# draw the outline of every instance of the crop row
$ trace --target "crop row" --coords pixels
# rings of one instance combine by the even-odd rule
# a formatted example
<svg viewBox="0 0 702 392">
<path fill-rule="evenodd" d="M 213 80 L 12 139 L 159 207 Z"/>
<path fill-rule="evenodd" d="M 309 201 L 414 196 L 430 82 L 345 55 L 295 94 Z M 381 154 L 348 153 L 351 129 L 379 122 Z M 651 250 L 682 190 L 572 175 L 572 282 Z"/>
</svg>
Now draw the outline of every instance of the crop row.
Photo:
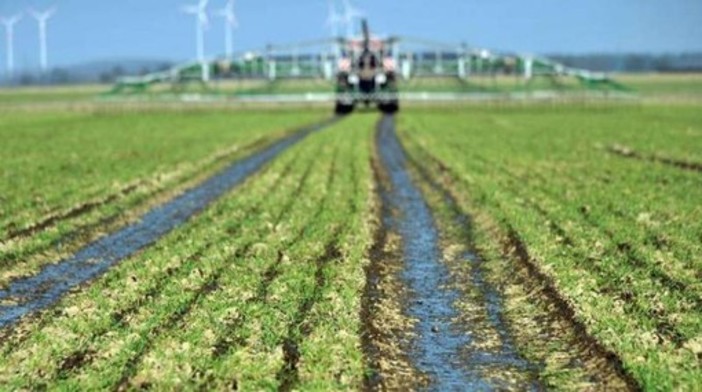
<svg viewBox="0 0 702 392">
<path fill-rule="evenodd" d="M 363 372 L 358 320 L 361 293 L 365 280 L 363 268 L 365 250 L 371 236 L 365 220 L 370 183 L 368 161 L 371 117 L 360 117 L 308 137 L 305 142 L 290 149 L 258 175 L 181 228 L 168 235 L 152 247 L 118 265 L 83 290 L 65 297 L 57 306 L 19 323 L 2 343 L 1 383 L 14 387 L 38 388 L 49 383 L 57 387 L 99 388 L 158 385 L 169 387 L 245 388 L 252 389 L 279 387 L 283 389 L 359 385 Z"/>
<path fill-rule="evenodd" d="M 319 117 L 316 113 L 293 118 L 291 113 L 279 112 L 261 121 L 263 113 L 223 113 L 189 114 L 142 113 L 117 117 L 113 114 L 60 116 L 44 114 L 32 121 L 19 116 L 2 131 L 8 133 L 7 154 L 3 154 L 2 176 L 9 180 L 2 182 L 3 201 L 0 216 L 0 266 L 2 273 L 0 284 L 4 285 L 11 279 L 33 273 L 48 261 L 60 259 L 73 253 L 80 245 L 127 223 L 143 212 L 203 179 L 214 171 L 280 137 L 284 128 L 289 130 Z M 115 127 L 124 127 L 119 133 Z"/>
<path fill-rule="evenodd" d="M 405 116 L 402 127 L 404 140 L 411 153 L 428 166 L 450 174 L 466 208 L 484 211 L 498 221 L 503 232 L 524 244 L 529 256 L 544 274 L 552 279 L 558 290 L 575 311 L 576 317 L 607 347 L 620 355 L 626 368 L 644 385 L 671 387 L 699 384 L 697 364 L 702 326 L 699 278 L 700 224 L 700 179 L 698 174 L 655 163 L 620 159 L 597 147 L 597 143 L 606 143 L 639 131 L 644 139 L 652 133 L 642 120 L 651 113 L 625 119 L 623 111 L 616 122 L 611 122 L 611 113 L 578 109 L 568 116 L 529 113 L 535 109 L 497 109 L 456 115 L 422 113 Z M 671 138 L 656 145 L 671 151 L 685 148 L 681 143 L 684 139 Z M 582 129 L 577 120 L 604 127 L 592 130 Z"/>
<path fill-rule="evenodd" d="M 260 135 L 310 122 L 322 114 L 313 112 L 306 115 L 290 112 L 236 112 L 156 112 L 127 114 L 107 113 L 66 114 L 42 113 L 31 116 L 21 113 L 4 119 L 1 134 L 3 138 L 1 159 L 3 208 L 0 214 L 0 226 L 4 233 L 21 230 L 41 220 L 44 216 L 112 194 L 115 190 L 127 188 L 134 181 L 171 171 L 179 165 L 193 164 L 206 157 L 214 151 L 250 142 Z"/>
</svg>

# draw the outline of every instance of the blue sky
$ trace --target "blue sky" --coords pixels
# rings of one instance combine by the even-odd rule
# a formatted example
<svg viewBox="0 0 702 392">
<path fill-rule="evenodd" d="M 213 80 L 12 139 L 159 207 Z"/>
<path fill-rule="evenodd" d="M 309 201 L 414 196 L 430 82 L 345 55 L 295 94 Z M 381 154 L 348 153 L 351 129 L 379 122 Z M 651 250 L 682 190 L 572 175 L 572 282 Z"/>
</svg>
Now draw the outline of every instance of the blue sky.
<svg viewBox="0 0 702 392">
<path fill-rule="evenodd" d="M 466 42 L 473 45 L 507 51 L 537 53 L 632 52 L 676 52 L 702 50 L 702 0 L 354 0 L 354 4 L 366 12 L 375 31 L 391 34 L 416 36 L 454 43 Z M 180 12 L 180 7 L 194 0 L 0 0 L 0 14 L 5 15 L 32 7 L 42 8 L 55 3 L 60 9 L 50 24 L 50 65 L 66 65 L 96 60 L 136 58 L 182 60 L 195 57 L 193 18 Z M 237 0 L 237 10 L 240 26 L 235 35 L 237 50 L 258 48 L 270 43 L 284 43 L 323 37 L 330 34 L 324 24 L 327 12 L 326 0 Z M 27 17 L 16 27 L 16 64 L 18 68 L 32 68 L 38 65 L 37 25 L 33 19 Z M 214 19 L 207 35 L 207 52 L 212 56 L 223 52 L 223 28 L 221 19 Z M 0 31 L 0 61 L 5 62 L 4 31 Z M 222 7 L 226 0 L 211 0 L 211 9 Z"/>
</svg>

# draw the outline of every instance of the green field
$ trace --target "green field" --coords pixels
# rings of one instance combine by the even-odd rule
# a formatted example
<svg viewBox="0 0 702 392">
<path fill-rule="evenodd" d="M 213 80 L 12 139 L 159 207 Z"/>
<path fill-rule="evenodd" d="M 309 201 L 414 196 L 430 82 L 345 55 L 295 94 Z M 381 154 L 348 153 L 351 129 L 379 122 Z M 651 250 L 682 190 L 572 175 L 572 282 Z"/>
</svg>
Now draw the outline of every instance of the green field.
<svg viewBox="0 0 702 392">
<path fill-rule="evenodd" d="M 702 74 L 629 74 L 619 75 L 617 79 L 641 95 L 648 98 L 655 98 L 671 100 L 693 100 L 697 102 L 702 98 Z"/>
<path fill-rule="evenodd" d="M 171 389 L 309 390 L 404 389 L 430 385 L 433 375 L 420 364 L 422 318 L 409 312 L 420 301 L 407 274 L 406 234 L 394 224 L 415 218 L 392 208 L 393 173 L 382 154 L 380 113 L 362 112 L 326 124 L 332 110 L 304 107 L 274 108 L 216 105 L 129 106 L 96 104 L 72 106 L 83 98 L 54 96 L 44 91 L 4 92 L 0 102 L 0 367 L 0 390 Z M 392 124 L 407 157 L 403 169 L 417 189 L 436 227 L 436 262 L 448 271 L 436 297 L 453 289 L 451 328 L 470 338 L 454 356 L 466 364 L 462 374 L 498 389 L 598 390 L 602 389 L 693 390 L 702 380 L 702 111 L 694 97 L 699 91 L 674 78 L 630 78 L 645 102 L 592 102 L 405 105 Z M 312 124 L 325 124 L 282 151 L 201 210 L 97 275 L 71 288 L 16 320 L 12 313 L 61 285 L 60 269 L 85 248 L 139 224 L 151 212 L 201 187 L 225 169 L 245 163 Z M 68 105 L 62 109 L 33 106 L 32 94 Z M 444 81 L 424 81 L 412 88 L 445 88 Z M 439 341 L 451 331 L 433 326 L 430 333 Z M 86 267 L 106 256 L 98 249 Z M 289 83 L 286 91 L 300 91 L 306 85 Z M 507 365 L 491 358 L 507 356 Z"/>
<path fill-rule="evenodd" d="M 108 94 L 112 86 L 106 85 L 96 85 L 53 87 L 27 87 L 0 90 L 0 109 L 4 106 L 10 107 L 40 105 L 48 105 L 88 103 L 121 98 L 130 99 L 136 97 L 146 98 L 154 100 L 174 100 L 173 94 L 204 93 L 219 97 L 249 96 L 279 94 L 334 93 L 334 84 L 328 81 L 307 79 L 297 80 L 270 81 L 260 80 L 219 81 L 212 84 L 208 89 L 204 89 L 198 84 L 185 85 L 181 91 L 172 90 L 169 85 L 156 86 L 143 95 L 129 93 L 113 95 Z M 516 76 L 477 76 L 465 81 L 452 77 L 437 77 L 417 78 L 406 81 L 402 80 L 399 85 L 400 91 L 409 93 L 420 92 L 492 93 L 518 92 L 544 90 L 567 92 L 589 91 L 574 78 L 536 78 L 529 83 Z M 644 98 L 655 100 L 690 100 L 699 101 L 702 91 L 702 78 L 696 74 L 665 74 L 661 75 L 641 74 L 612 75 L 615 80 L 627 88 L 629 92 Z"/>
<path fill-rule="evenodd" d="M 362 357 L 357 344 L 359 296 L 363 286 L 363 253 L 370 234 L 364 221 L 369 193 L 368 145 L 372 119 L 359 122 L 338 126 L 285 153 L 261 175 L 215 205 L 192 222 L 169 235 L 148 251 L 129 259 L 84 290 L 63 300 L 58 306 L 62 313 L 47 312 L 27 325 L 28 330 L 3 343 L 4 356 L 0 378 L 6 386 L 37 388 L 49 382 L 56 388 L 105 388 L 131 382 L 136 386 L 157 383 L 165 388 L 197 384 L 224 390 L 234 382 L 252 389 L 269 388 L 280 382 L 290 382 L 301 388 L 357 385 L 363 373 Z M 295 345 L 304 359 L 294 371 L 289 368 L 280 347 L 285 342 Z"/>
<path fill-rule="evenodd" d="M 0 282 L 35 271 L 51 256 L 57 257 L 69 254 L 88 239 L 95 238 L 107 227 L 117 227 L 135 218 L 135 213 L 162 201 L 187 186 L 198 182 L 232 160 L 247 154 L 300 127 L 322 118 L 325 113 L 313 111 L 302 114 L 295 111 L 213 111 L 191 110 L 180 112 L 173 111 L 139 112 L 124 114 L 119 111 L 75 112 L 64 113 L 46 112 L 6 114 L 0 121 L 0 136 L 6 141 L 1 145 L 0 192 L 2 203 L 0 210 L 0 241 L 5 241 L 0 253 L 3 269 Z M 78 241 L 63 241 L 65 236 Z M 59 249 L 55 247 L 57 242 L 63 243 Z"/>
<path fill-rule="evenodd" d="M 64 105 L 68 102 L 77 103 L 87 103 L 118 99 L 139 97 L 157 101 L 162 100 L 175 100 L 174 94 L 204 93 L 223 98 L 233 96 L 247 96 L 279 94 L 334 93 L 334 83 L 319 79 L 291 79 L 271 82 L 260 80 L 215 81 L 207 90 L 198 84 L 185 85 L 181 91 L 175 91 L 168 85 L 155 86 L 145 94 L 108 94 L 113 86 L 107 85 L 93 85 L 50 87 L 31 87 L 0 89 L 0 109 L 5 106 L 10 107 L 38 105 Z M 500 75 L 502 76 L 476 76 L 464 81 L 454 77 L 434 77 L 416 78 L 406 81 L 399 81 L 399 91 L 408 93 L 419 92 L 494 93 L 537 91 L 581 92 L 590 91 L 575 79 L 566 77 L 554 78 L 535 78 L 527 84 L 521 77 Z M 621 84 L 631 93 L 646 100 L 681 101 L 690 101 L 699 102 L 702 97 L 702 77 L 698 74 L 616 74 L 611 77 Z"/>
<path fill-rule="evenodd" d="M 620 355 L 626 366 L 645 385 L 671 389 L 700 384 L 699 358 L 702 327 L 702 286 L 700 282 L 702 239 L 702 178 L 699 171 L 682 169 L 666 163 L 624 157 L 613 153 L 607 147 L 623 144 L 645 156 L 664 156 L 682 162 L 702 162 L 702 118 L 698 107 L 612 108 L 534 108 L 468 109 L 459 114 L 447 111 L 420 111 L 403 116 L 401 130 L 410 153 L 432 174 L 446 181 L 464 209 L 483 219 L 483 232 L 493 232 L 492 236 L 478 234 L 479 245 L 495 258 L 496 280 L 507 270 L 499 266 L 504 245 L 518 240 L 528 251 L 528 259 L 553 285 L 580 320 L 601 343 Z"/>
</svg>

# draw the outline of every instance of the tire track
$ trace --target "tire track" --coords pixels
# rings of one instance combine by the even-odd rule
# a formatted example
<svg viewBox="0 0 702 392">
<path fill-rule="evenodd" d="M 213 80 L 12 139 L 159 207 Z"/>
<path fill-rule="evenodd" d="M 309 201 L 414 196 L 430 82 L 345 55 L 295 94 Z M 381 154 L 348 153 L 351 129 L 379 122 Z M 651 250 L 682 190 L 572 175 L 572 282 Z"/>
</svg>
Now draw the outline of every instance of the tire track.
<svg viewBox="0 0 702 392">
<path fill-rule="evenodd" d="M 168 331 L 185 328 L 182 323 L 185 318 L 195 307 L 199 305 L 211 294 L 217 291 L 221 284 L 221 280 L 227 272 L 227 268 L 231 263 L 224 262 L 213 271 L 210 275 L 179 308 L 176 312 L 172 313 L 163 321 L 154 326 L 142 337 L 143 341 L 138 352 L 133 355 L 124 366 L 119 382 L 115 385 L 114 390 L 128 390 L 133 377 L 139 369 L 142 360 L 150 351 L 157 337 Z M 118 323 L 106 329 L 103 334 L 114 330 L 114 327 L 126 328 L 130 325 L 126 317 L 130 314 L 136 314 L 149 298 L 145 295 L 143 303 L 138 303 L 128 309 L 113 316 L 119 319 Z M 276 191 L 284 179 L 288 178 L 293 166 L 299 159 L 300 151 L 297 151 L 289 163 L 283 169 L 272 185 L 269 191 Z M 235 251 L 233 255 L 225 256 L 232 262 L 246 257 L 254 244 L 255 240 L 251 240 Z M 192 258 L 199 258 L 226 236 L 225 235 L 210 241 L 199 249 Z M 224 230 L 229 235 L 235 235 L 243 226 L 243 221 L 238 221 L 235 225 Z M 249 208 L 244 216 L 254 213 L 259 210 L 265 199 L 260 199 L 253 206 Z M 70 370 L 75 373 L 92 361 L 79 361 Z M 164 278 L 162 287 L 154 289 L 154 297 L 159 294 L 172 279 Z M 297 199 L 298 193 L 293 193 L 287 198 L 291 200 Z M 315 164 L 311 158 L 305 171 Z M 67 358 L 67 363 L 77 356 L 73 354 Z M 287 208 L 283 216 L 287 215 L 291 209 Z M 181 265 L 180 269 L 184 269 L 186 265 Z M 198 260 L 195 260 L 187 264 L 192 264 Z M 182 273 L 187 275 L 187 269 Z M 278 256 L 282 258 L 282 251 Z M 67 375 L 59 378 L 67 378 Z M 78 357 L 82 353 L 78 352 Z"/>
<path fill-rule="evenodd" d="M 200 304 L 211 294 L 217 291 L 221 284 L 221 280 L 226 274 L 226 264 L 221 266 L 214 272 L 213 276 L 203 290 L 199 290 L 194 298 L 186 304 L 182 310 L 169 316 L 166 323 L 158 325 L 154 331 L 149 332 L 149 337 L 145 342 L 142 349 L 134 356 L 130 358 L 123 371 L 122 376 L 114 390 L 126 390 L 130 388 L 132 380 L 138 370 L 138 366 L 151 349 L 155 342 L 154 338 L 162 334 L 180 327 L 185 317 L 194 307 Z M 278 216 L 278 222 L 290 214 L 298 201 L 312 171 L 315 167 L 317 153 L 321 148 L 321 144 L 310 156 L 309 161 L 294 191 L 288 195 L 287 199 Z M 263 274 L 263 278 L 257 287 L 257 295 L 245 303 L 253 303 L 262 298 L 268 298 L 268 287 L 273 280 L 277 278 L 280 266 L 285 254 L 279 249 L 277 259 Z M 233 344 L 244 344 L 240 339 L 229 339 L 224 337 L 214 344 L 213 359 L 223 356 L 228 353 Z M 232 261 L 244 259 L 256 240 L 252 240 L 245 247 L 243 252 L 235 254 Z M 232 321 L 226 329 L 238 329 L 245 321 L 245 317 L 241 316 Z M 304 224 L 295 238 L 298 239 L 302 237 L 305 229 L 310 224 Z M 204 374 L 203 370 L 196 370 L 194 374 Z M 335 164 L 336 153 L 332 164 L 333 168 Z M 329 197 L 327 192 L 325 198 Z M 332 184 L 328 180 L 327 184 Z"/>
<path fill-rule="evenodd" d="M 144 186 L 148 184 L 148 180 L 140 180 L 135 183 L 127 186 L 121 189 L 116 192 L 99 199 L 87 202 L 71 208 L 63 212 L 59 212 L 43 218 L 27 227 L 20 229 L 10 230 L 5 237 L 0 243 L 3 243 L 20 237 L 24 237 L 32 235 L 62 221 L 74 218 L 111 203 L 119 199 L 127 196 Z M 12 221 L 6 226 L 17 226 Z"/>
<path fill-rule="evenodd" d="M 522 283 L 535 292 L 547 299 L 550 304 L 549 308 L 556 309 L 559 316 L 564 318 L 576 334 L 579 341 L 572 344 L 582 344 L 587 348 L 582 352 L 586 352 L 610 364 L 617 376 L 626 386 L 627 390 L 639 390 L 640 388 L 637 382 L 626 370 L 620 358 L 612 351 L 606 348 L 594 337 L 588 331 L 586 325 L 579 321 L 569 301 L 560 294 L 552 278 L 542 272 L 538 265 L 534 264 L 527 247 L 512 226 L 507 221 L 508 229 L 507 235 L 502 244 L 504 257 L 514 257 L 519 263 L 518 271 L 523 270 L 527 277 Z M 431 160 L 443 176 L 447 177 L 450 183 L 458 182 L 458 176 L 440 160 L 421 147 L 423 155 Z M 436 181 L 433 181 L 436 186 L 450 198 L 455 200 L 451 191 Z"/>
<path fill-rule="evenodd" d="M 624 370 L 621 360 L 610 351 L 603 348 L 599 342 L 586 332 L 583 325 L 574 322 L 574 313 L 564 308 L 568 304 L 561 299 L 551 281 L 546 282 L 544 276 L 530 268 L 528 252 L 514 230 L 510 229 L 507 240 L 503 245 L 503 258 L 512 259 L 515 255 L 520 263 L 514 274 L 503 279 L 524 287 L 529 294 L 535 297 L 530 302 L 545 301 L 547 309 L 559 309 L 555 314 L 549 314 L 549 319 L 532 318 L 529 325 L 541 325 L 543 331 L 549 331 L 549 324 L 554 321 L 560 325 L 567 325 L 569 330 L 575 331 L 574 338 L 566 337 L 568 352 L 564 354 L 570 356 L 570 364 L 588 363 L 587 369 L 597 369 L 597 374 L 591 375 L 592 379 L 598 379 L 604 383 L 619 379 L 624 381 L 629 390 L 637 389 L 636 382 Z M 410 156 L 410 162 L 425 182 L 444 199 L 458 225 L 462 226 L 469 239 L 473 237 L 472 219 L 462 210 L 450 189 L 432 176 L 427 169 Z M 473 279 L 487 300 L 488 313 L 492 313 L 490 319 L 502 324 L 500 334 L 503 341 L 507 343 L 507 352 L 517 352 L 507 333 L 508 327 L 503 316 L 495 306 L 494 302 L 499 295 L 495 286 L 484 279 L 482 272 L 474 272 Z M 479 269 L 484 262 L 476 253 L 475 258 L 479 262 L 474 268 Z M 582 358 L 577 356 L 584 352 L 590 357 Z M 614 387 L 603 383 L 603 387 Z"/>
<path fill-rule="evenodd" d="M 636 273 L 646 273 L 647 277 L 656 282 L 668 290 L 691 302 L 696 310 L 701 309 L 702 304 L 698 295 L 691 290 L 687 284 L 671 277 L 654 265 L 652 269 L 645 264 L 632 247 L 626 243 L 617 243 L 616 238 L 615 233 L 600 224 L 587 215 L 585 211 L 579 211 L 585 224 L 600 232 L 612 243 L 618 244 L 614 249 L 607 249 L 610 254 L 614 253 L 623 257 L 626 262 L 633 266 Z M 637 315 L 645 314 L 656 326 L 656 330 L 660 336 L 670 341 L 679 348 L 688 340 L 678 327 L 670 322 L 670 314 L 664 309 L 653 309 L 645 307 L 647 303 L 645 299 L 637 300 L 637 296 L 621 284 L 609 280 L 600 285 L 602 291 L 610 294 L 614 293 L 628 305 L 623 308 L 628 315 Z M 556 219 L 544 208 L 534 201 L 526 201 L 543 219 L 549 222 L 549 229 L 562 239 L 568 250 L 578 259 L 591 260 L 591 256 L 567 244 L 574 244 L 573 238 L 569 236 L 563 228 L 553 223 Z M 610 266 L 597 262 L 589 262 L 586 268 L 596 275 L 602 277 L 610 276 L 614 273 L 621 275 L 613 268 L 605 269 Z M 435 163 L 440 170 L 455 178 L 459 178 L 450 168 L 419 144 L 415 143 L 422 153 Z M 481 162 L 485 165 L 495 168 L 512 180 L 515 188 L 520 178 L 507 169 L 499 165 L 493 165 L 480 156 Z M 513 190 L 509 190 L 514 194 L 524 200 L 528 198 Z M 516 232 L 509 222 L 504 222 L 516 236 Z M 451 148 L 458 149 L 457 145 Z M 499 203 L 495 203 L 500 208 Z"/>
<path fill-rule="evenodd" d="M 114 311 L 111 317 L 116 322 L 138 311 L 140 307 L 148 301 L 149 297 L 153 297 L 161 292 L 170 278 L 184 268 L 186 263 L 183 263 L 174 268 L 169 267 L 166 271 L 166 276 L 156 282 L 156 285 L 147 290 L 142 296 L 122 309 Z M 273 183 L 270 187 L 270 192 L 276 192 L 279 188 L 282 182 L 291 172 L 292 168 L 299 158 L 301 152 L 297 151 L 289 161 L 275 178 Z M 2 356 L 8 355 L 14 348 L 20 345 L 32 335 L 26 333 L 4 348 L 2 352 Z M 61 314 L 62 309 L 55 309 L 52 316 L 42 315 L 46 317 L 30 316 L 28 317 L 38 317 L 38 325 L 34 330 L 41 330 L 52 318 Z M 214 244 L 214 241 L 208 241 L 205 245 L 198 248 L 191 254 L 185 257 L 184 260 L 196 258 L 198 254 L 202 254 Z M 253 205 L 248 207 L 243 215 L 256 214 L 260 209 L 265 200 L 259 200 Z M 238 221 L 223 230 L 230 235 L 235 235 L 242 226 L 244 222 Z M 0 332 L 0 341 L 6 341 L 10 338 L 7 334 L 10 330 L 6 329 Z M 97 331 L 92 335 L 102 335 L 108 332 L 111 327 Z M 262 171 L 261 175 L 270 168 L 267 165 Z M 193 227 L 194 230 L 206 223 L 202 223 Z"/>
<path fill-rule="evenodd" d="M 198 248 L 191 254 L 185 257 L 185 261 L 174 268 L 169 267 L 165 272 L 165 276 L 158 280 L 154 286 L 149 289 L 140 297 L 122 309 L 116 310 L 110 315 L 111 322 L 107 326 L 92 332 L 90 336 L 83 336 L 89 343 L 116 329 L 125 328 L 129 325 L 128 318 L 132 315 L 137 314 L 140 309 L 163 291 L 172 280 L 179 280 L 187 274 L 208 250 L 217 245 L 218 241 L 226 237 L 221 236 L 207 242 Z M 65 357 L 54 375 L 49 375 L 49 379 L 64 380 L 84 367 L 90 365 L 95 358 L 96 351 L 92 348 L 83 348 L 72 352 Z M 301 152 L 297 151 L 290 161 L 276 177 L 269 190 L 273 191 L 277 190 L 282 182 L 288 175 L 299 158 Z M 264 200 L 260 199 L 253 205 L 246 209 L 244 216 L 248 214 L 254 214 L 259 211 Z M 229 234 L 235 234 L 243 225 L 243 221 L 238 221 L 223 230 Z M 246 244 L 243 251 L 237 250 L 241 257 L 247 252 L 252 244 Z M 12 346 L 17 346 L 30 337 L 28 333 Z M 49 320 L 49 316 L 41 319 L 41 329 Z M 13 348 L 8 346 L 2 355 L 7 355 Z M 264 171 L 270 169 L 265 166 Z"/>
<path fill-rule="evenodd" d="M 211 171 L 219 165 L 249 151 L 255 151 L 270 141 L 270 138 L 262 137 L 240 148 L 225 154 L 218 154 L 197 165 L 192 171 L 176 179 L 175 183 L 167 187 L 162 184 L 151 185 L 156 181 L 152 178 L 140 180 L 134 185 L 135 189 L 127 194 L 117 194 L 109 195 L 110 201 L 101 202 L 89 209 L 75 215 L 69 212 L 63 217 L 51 217 L 22 230 L 26 232 L 0 240 L 1 243 L 14 239 L 22 240 L 31 238 L 30 236 L 54 227 L 56 224 L 86 215 L 108 205 L 113 201 L 120 200 L 143 188 L 147 191 L 128 203 L 125 207 L 134 209 L 145 208 L 159 204 L 159 199 L 165 199 L 171 195 L 180 193 L 186 187 L 199 179 L 203 178 L 202 171 Z M 116 230 L 130 223 L 129 219 L 123 222 L 119 222 L 125 217 L 124 211 L 119 211 L 113 214 L 99 218 L 92 222 L 80 223 L 64 235 L 49 242 L 32 247 L 28 250 L 24 249 L 9 250 L 0 254 L 0 265 L 10 267 L 19 263 L 25 263 L 27 258 L 57 247 L 68 247 L 68 249 L 78 246 L 87 241 L 94 240 L 95 233 L 99 234 L 99 230 Z M 167 172 L 166 177 L 171 176 Z"/>
<path fill-rule="evenodd" d="M 7 289 L 0 291 L 0 300 L 12 298 L 20 299 L 21 304 L 0 306 L 0 328 L 13 324 L 24 316 L 51 305 L 72 288 L 103 273 L 113 265 L 143 248 L 148 246 L 198 213 L 215 200 L 241 183 L 285 150 L 310 134 L 336 122 L 334 118 L 291 135 L 261 151 L 233 164 L 200 185 L 187 191 L 174 199 L 149 211 L 137 222 L 88 245 L 79 251 L 74 256 L 45 267 L 37 275 L 12 282 Z"/>
<path fill-rule="evenodd" d="M 58 223 L 78 217 L 130 195 L 141 188 L 147 187 L 154 181 L 151 179 L 140 179 L 114 192 L 95 200 L 89 201 L 63 211 L 54 213 L 44 217 L 26 227 L 20 229 L 10 230 L 4 238 L 0 240 L 0 243 L 19 238 L 33 235 L 57 224 Z M 235 150 L 224 154 L 218 154 L 211 158 L 205 158 L 206 162 L 196 165 L 204 167 L 213 166 L 230 159 L 239 154 L 259 148 L 267 142 L 268 138 L 262 137 Z M 164 189 L 156 187 L 148 192 L 144 197 L 148 197 L 166 191 Z M 179 179 L 178 183 L 183 183 L 198 175 L 199 171 L 197 167 L 190 176 Z M 18 226 L 13 222 L 8 222 L 7 227 Z M 73 232 L 81 231 L 80 227 Z"/>
<path fill-rule="evenodd" d="M 395 232 L 402 238 L 402 254 L 404 261 L 404 268 L 400 276 L 409 289 L 411 301 L 406 308 L 408 315 L 417 320 L 415 338 L 409 355 L 418 369 L 430 378 L 429 390 L 463 389 L 491 389 L 510 382 L 510 372 L 504 373 L 502 381 L 499 374 L 483 374 L 480 368 L 482 364 L 499 369 L 506 366 L 518 373 L 528 374 L 533 365 L 518 357 L 513 350 L 508 350 L 509 343 L 503 328 L 502 344 L 505 352 L 493 352 L 489 350 L 480 350 L 472 365 L 461 358 L 463 348 L 472 344 L 469 335 L 453 321 L 458 315 L 455 306 L 461 295 L 451 284 L 451 277 L 446 265 L 441 260 L 442 254 L 438 232 L 433 215 L 421 193 L 414 185 L 406 168 L 407 160 L 403 149 L 395 133 L 395 125 L 393 116 L 385 116 L 378 125 L 377 142 L 382 165 L 390 181 L 391 189 L 380 189 L 384 199 L 389 202 L 389 208 L 398 211 L 398 217 L 384 217 L 383 222 L 386 231 Z M 499 302 L 490 301 L 487 306 L 500 307 Z M 536 389 L 537 385 L 527 383 L 523 388 Z M 533 376 L 526 375 L 526 380 L 532 380 Z"/>
</svg>

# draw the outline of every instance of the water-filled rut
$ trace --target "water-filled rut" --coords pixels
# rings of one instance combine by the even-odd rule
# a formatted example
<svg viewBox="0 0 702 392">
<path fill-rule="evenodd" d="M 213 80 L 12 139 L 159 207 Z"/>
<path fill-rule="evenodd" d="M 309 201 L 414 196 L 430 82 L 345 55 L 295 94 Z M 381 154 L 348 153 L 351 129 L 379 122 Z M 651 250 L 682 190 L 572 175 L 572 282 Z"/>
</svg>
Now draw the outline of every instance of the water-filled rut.
<svg viewBox="0 0 702 392">
<path fill-rule="evenodd" d="M 386 115 L 380 122 L 377 137 L 379 160 L 387 180 L 385 185 L 380 185 L 381 200 L 384 205 L 382 218 L 383 230 L 399 235 L 401 245 L 402 269 L 399 275 L 408 290 L 404 312 L 415 322 L 407 356 L 417 370 L 428 377 L 427 390 L 482 390 L 513 387 L 516 378 L 521 389 L 539 389 L 538 384 L 534 383 L 534 366 L 519 356 L 511 341 L 501 316 L 502 310 L 499 295 L 485 280 L 479 267 L 479 258 L 472 251 L 459 255 L 460 261 L 474 267 L 465 282 L 479 293 L 470 299 L 480 303 L 474 306 L 486 312 L 486 320 L 473 325 L 463 322 L 458 308 L 466 295 L 460 287 L 464 282 L 458 281 L 444 260 L 446 254 L 434 214 L 408 170 L 408 160 L 396 134 L 394 117 Z M 485 328 L 490 329 L 498 344 L 479 344 Z"/>
<path fill-rule="evenodd" d="M 298 131 L 291 135 L 248 157 L 234 163 L 199 185 L 148 212 L 134 223 L 87 245 L 71 257 L 45 267 L 37 275 L 13 281 L 6 289 L 0 291 L 0 301 L 7 303 L 0 306 L 0 328 L 13 324 L 24 316 L 53 304 L 71 289 L 104 273 L 112 266 L 153 243 L 204 209 L 213 202 L 254 174 L 281 153 L 303 139 L 308 135 L 333 123 L 335 118 Z"/>
</svg>

